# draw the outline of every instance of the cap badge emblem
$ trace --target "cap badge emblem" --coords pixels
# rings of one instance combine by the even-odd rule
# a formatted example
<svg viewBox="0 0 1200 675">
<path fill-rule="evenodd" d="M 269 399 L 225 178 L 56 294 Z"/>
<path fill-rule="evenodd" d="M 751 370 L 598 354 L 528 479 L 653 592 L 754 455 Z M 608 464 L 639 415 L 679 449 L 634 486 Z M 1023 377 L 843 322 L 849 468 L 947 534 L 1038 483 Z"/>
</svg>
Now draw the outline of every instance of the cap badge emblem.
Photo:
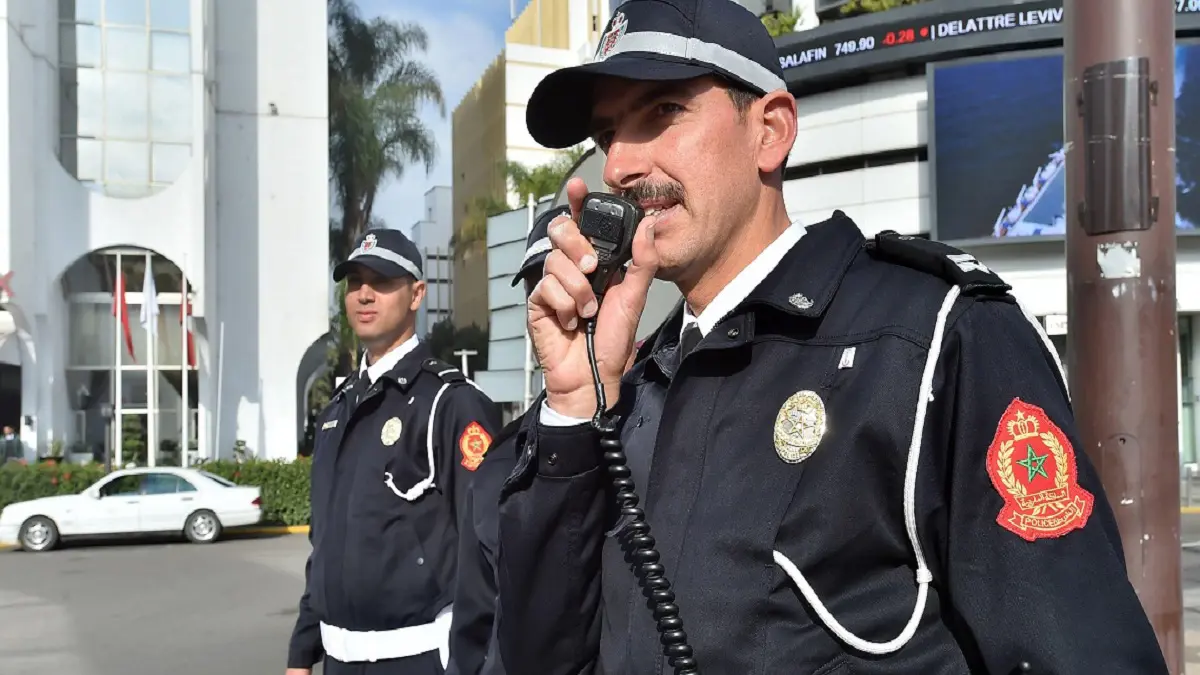
<svg viewBox="0 0 1200 675">
<path fill-rule="evenodd" d="M 594 61 L 603 61 L 613 53 L 619 42 L 626 32 L 628 26 L 628 22 L 623 12 L 617 12 L 613 17 L 608 30 L 601 39 L 598 48 Z"/>
<path fill-rule="evenodd" d="M 826 431 L 826 411 L 823 401 L 815 392 L 806 390 L 797 392 L 788 398 L 781 407 L 777 415 L 774 427 L 774 442 L 777 453 L 782 460 L 790 464 L 799 463 L 806 459 L 817 449 Z"/>
<path fill-rule="evenodd" d="M 374 233 L 366 235 L 361 245 L 361 249 L 365 252 L 375 248 L 377 241 Z"/>
<path fill-rule="evenodd" d="M 386 446 L 394 445 L 400 438 L 402 430 L 402 423 L 400 419 L 396 417 L 392 417 L 384 423 L 381 433 L 381 442 Z"/>
</svg>

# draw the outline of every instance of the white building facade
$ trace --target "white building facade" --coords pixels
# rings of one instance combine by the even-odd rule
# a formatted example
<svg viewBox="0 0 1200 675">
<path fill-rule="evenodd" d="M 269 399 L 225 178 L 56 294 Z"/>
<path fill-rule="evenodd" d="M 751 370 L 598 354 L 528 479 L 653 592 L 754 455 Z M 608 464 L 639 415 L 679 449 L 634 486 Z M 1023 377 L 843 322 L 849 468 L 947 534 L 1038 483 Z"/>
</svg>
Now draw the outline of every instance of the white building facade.
<svg viewBox="0 0 1200 675">
<path fill-rule="evenodd" d="M 450 317 L 453 303 L 453 282 L 454 270 L 451 240 L 453 232 L 452 189 L 447 186 L 437 186 L 426 191 L 423 218 L 413 225 L 409 236 L 422 253 L 426 286 L 426 296 L 418 313 L 416 330 L 418 335 L 427 335 L 431 326 Z"/>
<path fill-rule="evenodd" d="M 0 129 L 0 266 L 8 274 L 0 330 L 8 329 L 0 353 L 19 374 L 19 387 L 0 396 L 0 423 L 17 428 L 29 458 L 56 450 L 124 463 L 180 465 L 194 458 L 229 456 L 235 444 L 260 457 L 294 458 L 304 420 L 304 392 L 323 356 L 322 337 L 328 329 L 326 10 L 323 0 L 4 0 L 3 73 L 6 122 Z"/>
</svg>

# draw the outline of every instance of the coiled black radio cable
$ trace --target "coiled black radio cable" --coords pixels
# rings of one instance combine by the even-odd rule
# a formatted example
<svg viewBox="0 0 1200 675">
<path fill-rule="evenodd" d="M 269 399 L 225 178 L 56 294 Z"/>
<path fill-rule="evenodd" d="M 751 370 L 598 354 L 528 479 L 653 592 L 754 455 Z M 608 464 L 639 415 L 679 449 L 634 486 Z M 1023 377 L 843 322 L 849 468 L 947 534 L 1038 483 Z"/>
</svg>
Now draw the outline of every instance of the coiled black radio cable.
<svg viewBox="0 0 1200 675">
<path fill-rule="evenodd" d="M 699 671 L 692 647 L 688 643 L 674 593 L 668 580 L 643 510 L 640 505 L 619 435 L 619 417 L 606 415 L 607 403 L 599 372 L 594 342 L 596 322 L 593 318 L 584 322 L 586 345 L 595 388 L 597 407 L 591 423 L 601 436 L 600 443 L 609 474 L 617 491 L 616 498 L 621 516 L 627 516 L 631 519 L 622 532 L 632 550 L 635 573 L 642 588 L 649 593 L 654 604 L 653 613 L 663 650 L 677 675 L 698 675 Z"/>
</svg>

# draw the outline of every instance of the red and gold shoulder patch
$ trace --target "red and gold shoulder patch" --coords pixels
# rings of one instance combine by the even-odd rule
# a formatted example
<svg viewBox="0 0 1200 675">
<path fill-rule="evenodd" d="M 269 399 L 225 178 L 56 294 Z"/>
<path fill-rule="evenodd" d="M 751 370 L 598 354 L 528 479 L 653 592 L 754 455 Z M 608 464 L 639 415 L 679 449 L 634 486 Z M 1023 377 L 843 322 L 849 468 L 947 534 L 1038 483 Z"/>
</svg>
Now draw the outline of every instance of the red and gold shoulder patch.
<svg viewBox="0 0 1200 675">
<path fill-rule="evenodd" d="M 1065 434 L 1052 422 L 1041 408 L 1014 397 L 1002 416 L 988 451 L 987 470 L 993 485 L 1006 502 L 997 518 L 997 523 L 1027 541 L 1059 537 L 1085 525 L 1092 511 L 1094 496 L 1078 484 L 1075 452 Z"/>
<path fill-rule="evenodd" d="M 457 442 L 462 456 L 461 465 L 469 471 L 474 471 L 478 468 L 491 444 L 492 438 L 479 422 L 472 421 L 465 429 Z"/>
</svg>

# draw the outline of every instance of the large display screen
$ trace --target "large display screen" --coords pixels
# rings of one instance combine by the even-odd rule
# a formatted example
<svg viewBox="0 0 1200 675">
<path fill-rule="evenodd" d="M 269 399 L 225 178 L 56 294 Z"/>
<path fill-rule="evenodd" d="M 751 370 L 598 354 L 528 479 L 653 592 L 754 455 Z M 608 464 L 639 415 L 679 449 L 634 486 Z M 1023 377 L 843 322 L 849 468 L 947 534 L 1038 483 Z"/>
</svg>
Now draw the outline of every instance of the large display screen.
<svg viewBox="0 0 1200 675">
<path fill-rule="evenodd" d="M 779 44 L 780 63 L 788 82 L 799 82 L 811 74 L 828 73 L 873 63 L 895 63 L 908 60 L 926 60 L 969 49 L 981 50 L 1034 42 L 1062 42 L 1063 0 L 979 0 L 973 8 L 946 7 L 946 3 L 924 3 L 864 17 L 835 22 L 785 37 Z M 1148 2 L 1172 1 L 1177 15 L 1177 29 L 1193 28 L 1200 13 L 1200 0 L 1144 0 Z"/>
<path fill-rule="evenodd" d="M 932 133 L 930 157 L 934 176 L 934 235 L 941 240 L 979 240 L 1052 235 L 1063 236 L 1066 232 L 1063 81 L 1062 53 L 942 65 L 931 68 L 931 99 Z M 1175 224 L 1180 231 L 1199 232 L 1200 222 L 1200 45 L 1178 45 L 1175 65 L 1177 209 Z"/>
</svg>

